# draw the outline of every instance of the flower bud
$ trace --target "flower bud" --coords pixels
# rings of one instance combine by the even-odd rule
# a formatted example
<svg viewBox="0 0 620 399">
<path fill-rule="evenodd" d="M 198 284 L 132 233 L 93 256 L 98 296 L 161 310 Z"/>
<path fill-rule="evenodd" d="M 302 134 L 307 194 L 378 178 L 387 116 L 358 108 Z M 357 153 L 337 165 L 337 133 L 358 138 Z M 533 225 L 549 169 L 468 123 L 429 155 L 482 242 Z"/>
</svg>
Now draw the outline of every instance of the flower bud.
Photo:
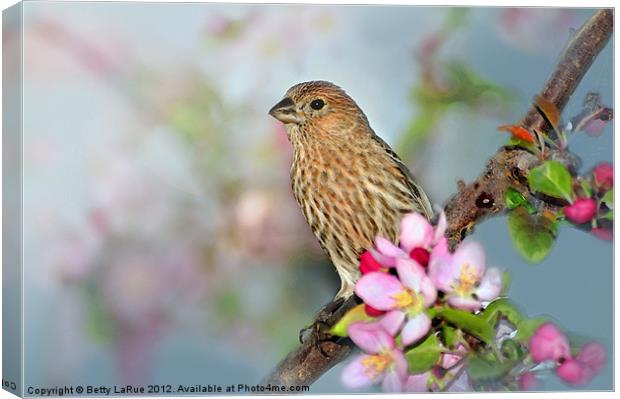
<svg viewBox="0 0 620 399">
<path fill-rule="evenodd" d="M 420 266 L 425 267 L 427 267 L 429 262 L 430 257 L 430 253 L 425 249 L 421 247 L 417 247 L 413 249 L 412 249 L 410 253 L 410 257 L 417 262 Z"/>
<path fill-rule="evenodd" d="M 596 201 L 590 198 L 577 198 L 571 205 L 564 207 L 564 213 L 569 220 L 577 224 L 581 224 L 590 221 L 595 215 L 597 211 L 597 205 Z"/>
<path fill-rule="evenodd" d="M 367 273 L 380 271 L 385 268 L 372 256 L 371 251 L 366 251 L 361 254 L 360 259 L 360 270 L 362 274 L 367 274 Z"/>
<path fill-rule="evenodd" d="M 558 361 L 570 358 L 571 356 L 569 343 L 567 338 L 553 323 L 547 322 L 542 325 L 538 328 L 530 339 L 529 344 L 529 349 L 533 360 L 538 363 L 549 360 Z"/>
<path fill-rule="evenodd" d="M 599 163 L 594 169 L 593 173 L 596 181 L 599 185 L 603 187 L 610 188 L 613 186 L 614 173 L 613 166 L 609 163 Z"/>
</svg>

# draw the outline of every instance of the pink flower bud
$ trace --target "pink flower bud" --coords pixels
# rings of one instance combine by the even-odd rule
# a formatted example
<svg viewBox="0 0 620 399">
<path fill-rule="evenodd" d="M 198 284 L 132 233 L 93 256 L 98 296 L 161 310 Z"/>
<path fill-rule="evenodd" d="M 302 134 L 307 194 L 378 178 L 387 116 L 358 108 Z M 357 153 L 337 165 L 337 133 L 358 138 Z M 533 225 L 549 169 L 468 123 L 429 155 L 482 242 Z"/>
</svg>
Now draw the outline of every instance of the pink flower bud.
<svg viewBox="0 0 620 399">
<path fill-rule="evenodd" d="M 607 241 L 613 241 L 613 231 L 609 229 L 598 227 L 599 228 L 594 228 L 590 231 L 594 236 L 602 240 Z"/>
<path fill-rule="evenodd" d="M 371 306 L 367 304 L 364 304 L 364 309 L 366 314 L 371 317 L 377 317 L 381 316 L 387 312 L 380 310 L 376 309 Z"/>
<path fill-rule="evenodd" d="M 610 189 L 613 185 L 614 175 L 613 165 L 609 163 L 599 163 L 594 169 L 593 173 L 596 181 L 599 185 Z"/>
<path fill-rule="evenodd" d="M 568 359 L 561 365 L 556 369 L 556 373 L 559 378 L 572 385 L 582 385 L 587 384 L 590 380 L 592 376 L 591 370 L 575 359 Z"/>
<path fill-rule="evenodd" d="M 597 205 L 596 201 L 590 198 L 577 198 L 571 205 L 564 207 L 564 212 L 567 218 L 571 221 L 577 224 L 581 224 L 590 221 L 595 215 L 597 211 Z"/>
<path fill-rule="evenodd" d="M 543 324 L 538 328 L 530 339 L 529 347 L 532 358 L 537 363 L 549 360 L 556 361 L 571 358 L 569 343 L 567 337 L 552 323 L 548 322 Z"/>
<path fill-rule="evenodd" d="M 412 249 L 410 253 L 410 257 L 417 262 L 420 266 L 425 267 L 427 267 L 429 262 L 430 256 L 430 252 L 425 249 L 421 247 L 417 247 L 413 249 Z"/>
<path fill-rule="evenodd" d="M 360 270 L 362 274 L 366 274 L 372 272 L 382 271 L 384 268 L 372 255 L 370 251 L 366 251 L 361 254 L 360 259 Z"/>
</svg>

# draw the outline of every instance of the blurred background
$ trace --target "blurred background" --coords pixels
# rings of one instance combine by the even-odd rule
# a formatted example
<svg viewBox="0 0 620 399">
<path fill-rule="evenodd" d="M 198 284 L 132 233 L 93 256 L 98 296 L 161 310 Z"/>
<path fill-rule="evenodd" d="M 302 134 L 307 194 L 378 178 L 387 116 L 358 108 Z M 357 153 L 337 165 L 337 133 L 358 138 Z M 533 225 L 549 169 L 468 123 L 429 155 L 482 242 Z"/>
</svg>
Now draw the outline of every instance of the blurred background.
<svg viewBox="0 0 620 399">
<path fill-rule="evenodd" d="M 291 149 L 282 126 L 266 113 L 295 82 L 316 79 L 330 80 L 346 89 L 366 113 L 375 131 L 393 146 L 414 172 L 434 203 L 442 204 L 455 192 L 457 179 L 471 180 L 479 173 L 489 156 L 509 138 L 495 127 L 518 121 L 551 72 L 567 40 L 594 10 L 580 9 L 441 8 L 385 6 L 327 6 L 26 2 L 24 6 L 24 170 L 25 386 L 143 384 L 257 384 L 297 342 L 297 333 L 338 290 L 339 281 L 297 209 L 289 187 Z M 552 254 L 541 265 L 526 264 L 513 249 L 503 216 L 480 224 L 472 238 L 486 245 L 489 264 L 511 271 L 510 296 L 531 315 L 550 314 L 572 333 L 602 342 L 612 356 L 613 245 L 573 229 L 562 229 Z M 612 44 L 606 46 L 566 108 L 565 117 L 578 114 L 587 91 L 599 91 L 606 106 L 612 106 Z M 609 125 L 597 137 L 581 133 L 570 140 L 571 149 L 582 158 L 584 173 L 600 161 L 612 161 L 613 126 Z M 313 385 L 311 393 L 344 392 L 339 382 L 340 364 Z M 612 362 L 605 369 L 587 389 L 612 389 Z M 568 389 L 552 376 L 545 389 Z"/>
</svg>

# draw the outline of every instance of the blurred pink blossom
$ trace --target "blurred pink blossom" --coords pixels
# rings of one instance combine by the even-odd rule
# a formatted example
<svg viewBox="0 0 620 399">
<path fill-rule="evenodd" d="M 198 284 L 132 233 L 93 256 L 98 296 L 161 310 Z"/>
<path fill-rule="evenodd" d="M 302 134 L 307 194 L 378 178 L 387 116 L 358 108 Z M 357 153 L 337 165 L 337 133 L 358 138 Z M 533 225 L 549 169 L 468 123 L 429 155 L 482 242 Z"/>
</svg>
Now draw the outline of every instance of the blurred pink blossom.
<svg viewBox="0 0 620 399">
<path fill-rule="evenodd" d="M 559 361 L 570 357 L 570 348 L 568 340 L 564 333 L 559 330 L 555 324 L 548 322 L 541 325 L 535 332 L 530 339 L 529 344 L 529 349 L 532 357 L 535 362 L 554 361 Z"/>
</svg>

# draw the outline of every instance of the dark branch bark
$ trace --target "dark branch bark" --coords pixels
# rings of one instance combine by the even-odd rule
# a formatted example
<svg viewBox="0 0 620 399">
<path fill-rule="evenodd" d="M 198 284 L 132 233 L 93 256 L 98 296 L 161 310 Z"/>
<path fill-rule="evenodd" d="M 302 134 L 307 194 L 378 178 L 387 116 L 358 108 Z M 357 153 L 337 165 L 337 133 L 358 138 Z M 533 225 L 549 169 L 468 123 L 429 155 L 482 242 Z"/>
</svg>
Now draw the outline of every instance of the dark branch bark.
<svg viewBox="0 0 620 399">
<path fill-rule="evenodd" d="M 505 207 L 504 199 L 507 188 L 511 186 L 527 191 L 526 182 L 527 171 L 539 161 L 537 157 L 522 149 L 503 147 L 488 162 L 483 173 L 473 182 L 468 185 L 461 183 L 458 192 L 448 202 L 445 207 L 448 223 L 447 235 L 453 245 L 461 241 L 474 225 L 485 218 L 504 211 Z M 584 24 L 569 42 L 558 64 L 540 95 L 555 104 L 561 111 L 596 57 L 608 41 L 613 31 L 613 10 L 606 9 L 597 12 Z M 273 372 L 263 380 L 263 384 L 310 385 L 331 368 L 349 355 L 352 349 L 351 341 L 347 339 L 335 339 L 321 343 L 321 348 L 328 356 L 324 356 L 312 340 L 308 339 L 278 364 Z M 523 119 L 522 125 L 527 128 L 540 130 L 544 128 L 545 121 L 533 107 Z M 332 325 L 341 318 L 344 313 L 355 305 L 354 299 L 350 298 L 325 324 Z M 543 203 L 539 200 L 532 198 L 534 202 L 542 207 L 554 208 L 562 204 Z M 574 161 L 563 159 L 570 166 L 575 167 Z M 491 199 L 490 203 L 482 199 Z"/>
</svg>

